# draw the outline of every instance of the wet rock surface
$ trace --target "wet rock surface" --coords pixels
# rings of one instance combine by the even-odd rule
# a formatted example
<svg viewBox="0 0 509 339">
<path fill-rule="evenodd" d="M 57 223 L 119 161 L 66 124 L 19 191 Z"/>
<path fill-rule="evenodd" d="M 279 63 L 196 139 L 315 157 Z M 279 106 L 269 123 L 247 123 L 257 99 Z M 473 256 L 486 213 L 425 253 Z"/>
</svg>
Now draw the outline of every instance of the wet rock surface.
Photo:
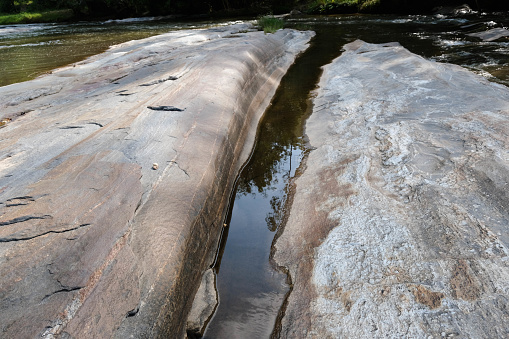
<svg viewBox="0 0 509 339">
<path fill-rule="evenodd" d="M 495 41 L 502 38 L 506 38 L 509 37 L 509 30 L 505 28 L 496 28 L 485 31 L 476 33 L 472 33 L 468 34 L 467 35 L 479 38 L 483 40 L 488 42 Z"/>
<path fill-rule="evenodd" d="M 275 260 L 290 271 L 293 287 L 282 323 L 281 338 L 318 338 L 341 337 L 360 338 L 407 337 L 429 338 L 448 337 L 503 338 L 509 336 L 509 264 L 508 259 L 509 229 L 509 90 L 504 86 L 492 83 L 458 66 L 429 61 L 409 52 L 398 44 L 375 45 L 358 41 L 345 45 L 345 52 L 331 64 L 326 66 L 314 102 L 314 110 L 305 127 L 312 148 L 296 182 L 294 200 L 284 232 L 276 243 Z"/>
<path fill-rule="evenodd" d="M 250 26 L 244 24 L 203 30 L 179 31 L 115 46 L 106 52 L 32 81 L 0 88 L 0 147 L 0 336 L 8 338 L 54 337 L 109 338 L 138 338 L 183 336 L 189 310 L 203 273 L 211 262 L 223 223 L 224 211 L 237 173 L 251 150 L 258 122 L 284 73 L 311 37 L 313 33 L 282 30 L 270 35 L 250 31 Z"/>
</svg>

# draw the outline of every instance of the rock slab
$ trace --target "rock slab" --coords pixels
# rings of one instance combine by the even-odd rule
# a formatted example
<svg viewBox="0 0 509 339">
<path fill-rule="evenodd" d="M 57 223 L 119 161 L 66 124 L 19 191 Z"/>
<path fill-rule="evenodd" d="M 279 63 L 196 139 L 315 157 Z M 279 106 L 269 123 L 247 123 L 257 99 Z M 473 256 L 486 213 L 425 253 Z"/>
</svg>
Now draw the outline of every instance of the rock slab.
<svg viewBox="0 0 509 339">
<path fill-rule="evenodd" d="M 179 31 L 115 46 L 104 53 L 31 81 L 0 88 L 0 284 L 0 338 L 132 338 L 181 337 L 185 329 L 187 316 L 203 273 L 211 262 L 223 223 L 226 206 L 236 175 L 250 153 L 259 120 L 269 103 L 283 75 L 298 53 L 305 49 L 313 33 L 282 30 L 270 35 L 255 31 L 248 24 L 199 30 Z"/>
<path fill-rule="evenodd" d="M 458 66 L 433 62 L 415 55 L 396 43 L 377 45 L 356 41 L 347 45 L 343 54 L 326 67 L 314 100 L 314 110 L 305 127 L 312 149 L 303 167 L 303 173 L 296 181 L 294 200 L 284 232 L 276 244 L 275 260 L 289 270 L 293 287 L 282 323 L 281 338 L 452 338 L 505 338 L 509 336 L 509 89 L 493 83 Z"/>
<path fill-rule="evenodd" d="M 495 28 L 486 31 L 474 33 L 467 34 L 467 35 L 479 38 L 483 40 L 488 42 L 495 41 L 502 38 L 506 38 L 509 37 L 509 30 L 505 28 Z"/>
</svg>

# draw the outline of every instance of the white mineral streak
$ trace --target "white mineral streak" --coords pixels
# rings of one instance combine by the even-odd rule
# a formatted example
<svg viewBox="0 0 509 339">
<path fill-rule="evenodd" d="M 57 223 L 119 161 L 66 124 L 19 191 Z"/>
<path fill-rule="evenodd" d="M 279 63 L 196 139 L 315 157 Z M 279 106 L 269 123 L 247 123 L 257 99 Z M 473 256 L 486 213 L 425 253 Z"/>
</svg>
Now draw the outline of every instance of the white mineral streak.
<svg viewBox="0 0 509 339">
<path fill-rule="evenodd" d="M 492 83 L 457 66 L 432 62 L 415 55 L 397 44 L 375 45 L 357 41 L 345 46 L 345 52 L 331 64 L 326 66 L 314 102 L 314 111 L 306 125 L 306 132 L 314 149 L 307 159 L 304 172 L 296 182 L 296 192 L 286 228 L 276 245 L 276 261 L 289 269 L 294 285 L 282 326 L 281 338 L 434 338 L 443 337 L 500 338 L 509 336 L 509 265 L 508 260 L 509 232 L 509 89 Z"/>
</svg>

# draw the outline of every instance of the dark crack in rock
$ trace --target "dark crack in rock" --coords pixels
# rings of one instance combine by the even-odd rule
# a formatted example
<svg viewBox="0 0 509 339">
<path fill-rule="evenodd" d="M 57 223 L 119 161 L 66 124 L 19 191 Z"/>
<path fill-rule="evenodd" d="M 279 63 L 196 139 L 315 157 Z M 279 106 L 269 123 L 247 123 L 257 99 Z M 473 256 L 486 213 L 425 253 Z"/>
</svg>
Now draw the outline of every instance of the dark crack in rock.
<svg viewBox="0 0 509 339">
<path fill-rule="evenodd" d="M 288 268 L 294 285 L 282 323 L 282 338 L 375 338 L 402 337 L 425 338 L 434 337 L 503 338 L 509 336 L 509 312 L 505 304 L 509 297 L 509 190 L 509 89 L 486 80 L 458 66 L 433 62 L 413 54 L 398 44 L 372 44 L 356 41 L 345 46 L 345 52 L 331 64 L 326 66 L 314 101 L 315 109 L 305 126 L 312 149 L 306 161 L 303 174 L 296 181 L 296 191 L 288 222 L 276 245 L 275 261 Z"/>
</svg>

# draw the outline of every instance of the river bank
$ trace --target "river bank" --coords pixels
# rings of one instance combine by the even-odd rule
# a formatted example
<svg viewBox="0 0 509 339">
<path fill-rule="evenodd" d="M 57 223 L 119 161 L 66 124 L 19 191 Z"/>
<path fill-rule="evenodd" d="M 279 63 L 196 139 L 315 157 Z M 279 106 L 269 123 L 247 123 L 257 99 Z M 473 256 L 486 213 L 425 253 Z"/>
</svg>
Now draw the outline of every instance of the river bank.
<svg viewBox="0 0 509 339">
<path fill-rule="evenodd" d="M 58 10 L 30 13 L 25 12 L 16 14 L 8 14 L 0 15 L 0 25 L 26 24 L 29 23 L 46 23 L 50 22 L 54 23 L 58 22 L 69 21 L 74 18 L 74 12 L 68 8 L 63 10 Z"/>
<path fill-rule="evenodd" d="M 312 33 L 285 30 L 269 35 L 251 29 L 249 25 L 242 24 L 205 30 L 180 31 L 114 46 L 106 52 L 34 80 L 0 88 L 2 115 L 0 172 L 1 230 L 0 285 L 2 314 L 0 318 L 4 335 L 14 338 L 65 335 L 84 337 L 131 337 L 175 335 L 185 330 L 185 319 L 203 271 L 212 263 L 234 178 L 250 153 L 258 122 L 286 70 L 311 37 Z"/>
<path fill-rule="evenodd" d="M 179 1 L 170 2 L 141 0 L 137 2 L 112 0 L 108 1 L 98 0 L 82 1 L 78 3 L 62 1 L 57 7 L 47 7 L 49 4 L 35 0 L 27 3 L 19 2 L 10 5 L 0 4 L 0 25 L 9 25 L 23 23 L 29 23 L 93 21 L 119 20 L 146 17 L 156 17 L 189 20 L 241 18 L 248 19 L 275 14 L 282 15 L 289 13 L 316 15 L 347 14 L 372 14 L 399 15 L 412 14 L 417 15 L 446 14 L 467 14 L 509 10 L 509 4 L 491 0 L 457 0 L 443 1 L 439 0 L 410 2 L 403 0 L 318 0 L 292 1 L 282 0 L 263 2 L 254 1 L 247 4 L 242 1 L 232 0 L 227 2 L 221 1 L 195 1 L 191 2 Z"/>
<path fill-rule="evenodd" d="M 321 39 L 313 39 L 312 43 L 316 48 L 307 58 L 307 60 L 313 60 L 313 65 L 300 65 L 301 70 L 295 75 L 295 83 L 291 86 L 301 87 L 303 83 L 310 88 L 313 88 L 315 84 L 314 80 L 310 80 L 307 76 L 315 71 L 310 71 L 316 68 L 317 56 L 323 57 L 324 51 L 325 50 L 317 45 L 320 45 L 319 41 L 322 41 L 324 45 L 327 45 L 327 53 L 330 53 L 330 59 L 326 61 L 327 60 L 322 59 L 321 64 L 328 63 L 334 58 L 341 54 L 342 47 L 346 44 L 349 43 L 358 38 L 375 43 L 386 43 L 389 41 L 400 41 L 401 44 L 413 52 L 422 56 L 429 60 L 454 63 L 466 67 L 470 70 L 475 72 L 492 81 L 496 81 L 505 84 L 507 84 L 509 80 L 509 75 L 506 58 L 508 45 L 504 42 L 506 30 L 502 27 L 507 27 L 506 19 L 503 15 L 489 14 L 490 15 L 484 14 L 477 17 L 473 16 L 465 17 L 450 17 L 442 15 L 438 16 L 423 16 L 419 15 L 415 16 L 403 16 L 399 17 L 393 16 L 361 16 L 357 15 L 332 17 L 310 17 L 296 16 L 289 19 L 288 20 L 290 24 L 296 27 L 316 30 L 317 36 L 321 35 Z M 59 112 L 58 114 L 59 119 L 56 118 L 52 120 L 50 119 L 49 124 L 53 123 L 57 126 L 61 127 L 60 132 L 66 131 L 66 138 L 71 136 L 70 143 L 75 141 L 74 137 L 80 138 L 80 134 L 92 132 L 97 134 L 105 125 L 99 120 L 96 121 L 91 118 L 100 119 L 104 118 L 109 121 L 117 119 L 116 113 L 110 112 L 113 111 L 120 110 L 130 106 L 121 106 L 117 107 L 117 105 L 134 105 L 136 101 L 141 99 L 142 101 L 136 108 L 128 109 L 130 117 L 136 113 L 131 110 L 144 109 L 142 113 L 134 120 L 139 122 L 130 129 L 136 129 L 141 132 L 137 133 L 129 132 L 130 128 L 123 127 L 116 129 L 113 127 L 103 133 L 108 136 L 121 134 L 123 130 L 126 135 L 124 142 L 128 143 L 125 147 L 134 147 L 134 150 L 129 152 L 124 152 L 123 148 L 119 146 L 123 152 L 131 157 L 126 163 L 133 161 L 139 161 L 135 158 L 132 160 L 132 154 L 135 154 L 140 148 L 136 145 L 144 144 L 148 145 L 149 141 L 152 137 L 151 133 L 155 131 L 154 137 L 157 138 L 166 144 L 168 144 L 173 138 L 163 135 L 162 129 L 167 128 L 170 130 L 171 136 L 175 136 L 170 121 L 164 120 L 163 124 L 160 129 L 152 129 L 152 126 L 148 131 L 143 131 L 144 122 L 148 121 L 154 126 L 161 121 L 151 114 L 170 114 L 173 116 L 177 117 L 177 121 L 190 110 L 186 109 L 182 112 L 177 109 L 183 109 L 185 109 L 184 105 L 179 104 L 183 101 L 168 102 L 160 106 L 173 106 L 177 110 L 174 110 L 170 107 L 162 107 L 160 111 L 150 109 L 146 110 L 143 108 L 150 106 L 157 109 L 159 105 L 154 105 L 154 102 L 146 102 L 142 94 L 149 94 L 154 96 L 154 100 L 158 100 L 160 95 L 164 95 L 163 92 L 176 90 L 180 85 L 179 81 L 185 79 L 183 78 L 174 79 L 175 74 L 167 74 L 165 73 L 163 77 L 157 77 L 151 73 L 156 63 L 155 59 L 165 47 L 166 45 L 162 44 L 158 50 L 157 48 L 157 53 L 153 53 L 155 47 L 149 44 L 148 43 L 149 49 L 149 54 L 139 60 L 136 60 L 135 55 L 141 56 L 144 54 L 135 54 L 141 52 L 142 48 L 136 52 L 134 51 L 124 54 L 127 58 L 130 54 L 133 59 L 128 59 L 126 64 L 130 63 L 138 67 L 142 67 L 137 74 L 142 74 L 142 77 L 147 77 L 146 81 L 136 76 L 121 78 L 118 78 L 118 81 L 114 81 L 110 84 L 108 84 L 109 88 L 115 88 L 119 86 L 128 86 L 128 82 L 133 82 L 134 86 L 125 92 L 122 91 L 127 88 L 116 89 L 112 97 L 118 96 L 119 100 L 105 106 L 105 109 L 101 109 L 100 104 L 94 100 L 105 97 L 96 96 L 97 92 L 94 92 L 85 99 L 86 94 L 89 88 L 95 90 L 98 85 L 94 83 L 94 81 L 89 82 L 85 80 L 83 85 L 85 89 L 81 91 L 72 92 L 72 96 L 63 97 L 55 101 L 58 103 L 62 101 L 70 102 L 76 99 L 76 105 L 66 112 Z M 285 105 L 292 110 L 296 110 L 295 115 L 294 112 L 289 113 L 276 112 L 274 118 L 275 120 L 282 119 L 283 123 L 277 125 L 269 123 L 267 123 L 267 133 L 263 134 L 265 129 L 260 129 L 261 132 L 260 137 L 265 139 L 267 136 L 272 137 L 272 134 L 277 134 L 273 146 L 268 142 L 258 151 L 265 154 L 266 156 L 261 155 L 259 163 L 254 167 L 267 167 L 260 170 L 256 169 L 251 172 L 245 182 L 240 182 L 241 192 L 249 193 L 248 195 L 253 197 L 254 204 L 246 203 L 244 209 L 255 212 L 254 214 L 260 214 L 263 220 L 262 221 L 260 227 L 270 228 L 271 230 L 279 228 L 286 215 L 285 210 L 288 209 L 290 204 L 286 202 L 291 200 L 291 194 L 287 194 L 294 188 L 290 188 L 288 191 L 284 180 L 287 180 L 287 177 L 292 177 L 296 173 L 295 168 L 300 160 L 299 154 L 302 154 L 300 149 L 304 150 L 306 147 L 306 136 L 300 134 L 302 121 L 292 121 L 290 124 L 290 116 L 297 115 L 299 110 L 307 110 L 307 104 L 303 105 L 289 99 L 288 104 L 282 104 L 280 110 L 286 110 Z M 22 145 L 25 152 L 14 153 L 14 159 L 18 159 L 23 158 L 23 153 L 32 152 L 33 157 L 30 161 L 37 158 L 34 152 L 38 150 L 44 150 L 40 153 L 45 155 L 44 151 L 51 151 L 55 144 L 66 142 L 66 140 L 57 140 L 53 142 L 51 138 L 46 138 L 52 142 L 41 139 L 37 139 L 36 141 L 30 140 Z M 248 262 L 248 264 L 242 264 L 238 267 L 230 264 L 230 269 L 227 268 L 229 264 L 223 261 L 221 272 L 218 272 L 218 277 L 216 283 L 221 281 L 219 275 L 229 270 L 229 271 L 233 272 L 231 280 L 237 283 L 244 280 L 249 280 L 248 284 L 254 284 L 258 286 L 258 281 L 254 282 L 256 279 L 245 278 L 249 275 L 243 275 L 243 279 L 239 279 L 237 273 L 241 273 L 240 269 L 245 270 L 242 272 L 251 271 L 251 266 L 257 265 L 261 266 L 265 265 L 262 260 L 267 260 L 267 258 L 262 258 L 260 263 Z M 416 285 L 412 293 L 407 295 L 403 292 L 403 299 L 413 296 L 414 300 L 410 299 L 414 304 L 410 307 L 415 307 L 415 302 L 419 302 L 418 298 L 425 298 L 419 300 L 426 302 L 426 290 L 422 289 L 427 287 L 430 291 L 444 294 L 445 298 L 440 298 L 440 294 L 429 294 L 429 295 L 438 297 L 431 300 L 431 306 L 433 306 L 433 300 L 446 300 L 449 292 L 451 296 L 453 292 L 447 291 L 443 292 L 428 288 L 428 285 L 421 283 L 420 285 Z M 72 285 L 68 283 L 68 281 L 57 280 L 53 295 L 45 295 L 46 299 L 51 299 L 61 295 L 61 299 L 68 293 L 77 293 L 77 291 L 82 291 L 79 285 Z M 66 125 L 56 125 L 61 121 L 66 120 L 67 114 L 75 113 L 75 110 L 85 110 L 86 108 L 85 103 L 92 105 L 92 111 L 85 115 L 82 122 L 78 120 L 79 124 L 74 124 L 74 120 L 70 123 Z M 252 225 L 250 216 L 245 219 L 242 215 L 238 217 L 232 217 L 232 221 L 236 218 L 240 219 L 243 224 L 241 229 L 237 234 L 239 237 L 247 233 L 249 238 L 246 241 L 249 246 L 254 245 L 254 240 L 257 235 L 251 236 L 249 232 L 244 232 L 245 229 L 251 228 Z M 35 198 L 31 195 L 19 196 L 17 200 L 8 201 L 1 207 L 8 206 L 11 208 L 21 208 L 20 206 L 29 203 L 30 199 Z M 291 314 L 292 305 L 289 303 L 288 314 L 283 320 L 283 324 L 281 324 L 282 336 L 286 333 L 290 333 L 289 330 L 291 327 L 288 323 L 295 320 L 296 326 L 299 326 L 297 318 L 290 318 Z M 227 39 L 223 39 L 219 37 L 216 39 L 214 34 L 218 32 L 214 29 L 212 35 L 206 35 L 202 38 L 206 39 L 209 38 L 217 43 L 222 40 L 238 40 L 245 39 L 245 32 L 240 28 L 238 34 L 232 34 L 234 37 Z M 17 220 L 22 224 L 31 220 L 37 222 L 42 223 L 51 222 L 47 214 L 40 213 L 28 216 L 33 219 L 27 220 Z M 150 161 L 150 155 L 142 163 L 148 163 L 149 168 L 154 167 L 158 169 L 148 170 L 145 168 L 144 176 L 141 178 L 147 178 L 146 173 L 151 174 L 157 173 L 163 165 L 157 159 L 157 166 L 154 166 L 152 161 Z M 33 131 L 29 129 L 24 130 L 33 133 L 40 128 L 45 133 L 49 128 L 45 125 L 39 127 L 40 123 L 46 123 L 47 115 L 44 115 L 45 119 L 40 119 L 37 124 L 35 121 L 31 124 Z M 255 191 L 266 200 L 270 200 L 270 204 L 268 212 L 259 207 L 262 203 L 260 200 L 256 201 L 257 198 L 251 193 Z M 104 38 L 107 31 L 113 35 L 117 35 L 117 32 L 111 32 L 117 25 L 111 25 L 109 26 L 105 24 L 102 28 L 102 30 L 95 33 L 102 38 Z M 136 318 L 141 314 L 139 309 L 136 307 L 127 311 L 126 318 L 130 321 L 136 321 Z M 253 309 L 246 308 L 241 311 L 251 316 L 255 315 L 256 320 L 263 324 L 262 325 L 264 333 L 271 330 L 266 327 L 271 326 L 259 321 L 261 317 L 257 317 L 255 312 L 251 312 Z M 76 236 L 71 232 L 76 232 L 77 230 L 68 229 L 64 227 L 64 228 L 52 230 L 49 235 L 55 235 L 59 232 L 69 230 L 71 235 L 65 240 L 72 241 Z M 293 140 L 289 145 L 285 138 L 281 138 L 277 136 L 279 134 L 284 135 L 292 133 L 296 131 L 298 141 Z M 80 144 L 72 149 L 80 151 L 82 149 L 80 145 L 91 145 L 89 144 L 98 141 L 91 136 L 90 138 L 86 137 Z M 312 253 L 320 247 L 320 243 L 325 238 L 325 234 L 323 238 L 308 244 L 309 248 L 308 252 Z M 355 92 L 359 88 L 363 88 L 358 83 L 354 83 L 346 88 L 342 88 L 340 92 L 349 93 L 351 91 Z M 42 54 L 42 47 L 38 45 L 36 46 L 24 47 L 22 48 L 30 49 L 29 53 L 33 55 L 38 55 Z M 233 293 L 229 300 L 241 299 L 234 289 L 226 283 L 226 287 L 222 289 Z M 128 293 L 135 289 L 126 289 L 120 300 L 129 300 L 129 307 L 134 303 L 131 303 L 133 297 Z M 333 73 L 337 75 L 344 75 L 350 73 L 348 66 L 351 66 L 348 64 L 342 69 L 333 69 Z M 56 27 L 52 25 L 51 30 L 55 30 L 57 31 L 67 29 L 70 31 L 77 31 L 77 26 L 65 27 L 56 25 Z M 468 280 L 469 274 L 471 274 L 468 267 L 463 271 L 467 271 L 467 275 L 460 272 L 464 267 L 459 264 L 458 268 L 460 276 Z M 66 77 L 70 80 L 77 75 L 71 72 L 69 73 L 64 72 L 61 76 L 56 78 L 61 80 Z M 112 61 L 110 69 L 109 68 L 101 69 L 101 72 L 105 72 L 114 71 L 119 65 Z M 282 96 L 297 96 L 292 89 L 289 94 L 287 88 L 281 88 L 282 92 Z M 281 156 L 286 157 L 289 153 L 290 164 L 273 160 L 278 158 Z M 20 115 L 18 118 L 24 119 L 34 113 L 34 112 L 25 111 L 19 111 Z M 227 331 L 229 330 L 235 333 L 240 333 L 240 331 L 235 331 L 239 328 L 227 325 L 222 327 Z M 202 46 L 200 41 L 201 37 L 197 39 L 197 45 L 189 42 L 188 51 L 192 50 L 193 46 Z M 83 45 L 82 40 L 73 43 L 75 44 L 68 51 L 76 51 L 78 45 Z M 91 192 L 98 188 L 104 181 L 97 180 L 98 184 L 96 185 L 90 185 L 90 190 Z M 388 60 L 398 60 L 398 53 L 386 55 Z M 12 121 L 8 120 L 2 121 L 1 126 L 5 126 L 4 129 L 11 126 Z M 55 272 L 61 273 L 60 271 L 51 267 L 51 264 L 48 268 L 48 274 L 55 274 Z M 33 99 L 36 97 L 30 97 L 32 100 L 43 100 L 44 95 L 49 93 L 44 91 L 36 95 L 42 94 L 37 99 Z M 315 264 L 309 264 L 309 257 L 304 257 L 302 261 L 303 265 L 313 266 Z M 185 172 L 189 173 L 189 168 L 185 167 L 181 174 L 183 179 L 188 178 Z M 102 144 L 107 143 L 110 139 L 103 135 L 99 141 Z M 88 221 L 86 219 L 80 228 L 83 232 L 88 226 Z M 248 317 L 243 317 L 242 322 L 246 324 L 246 328 L 250 326 Z M 136 188 L 136 184 L 135 180 L 132 180 L 125 185 Z M 45 110 L 54 103 L 48 98 L 47 107 L 43 104 L 43 110 Z M 149 149 L 149 153 L 152 155 L 156 153 L 159 148 L 155 147 L 154 149 Z M 176 303 L 180 304 L 182 300 L 179 300 L 172 298 L 169 303 Z M 80 35 L 92 35 L 84 29 L 80 31 Z M 374 51 L 366 51 L 362 50 L 358 53 L 362 56 Z M 192 56 L 188 59 L 197 60 L 201 56 L 192 54 Z M 122 69 L 128 66 L 120 64 L 119 77 L 122 75 Z M 451 336 L 456 329 L 454 327 L 450 332 L 444 331 L 442 332 Z M 9 165 L 9 159 L 13 156 L 11 155 L 2 160 L 8 160 L 2 163 Z M 127 261 L 131 261 L 133 255 L 128 251 Z M 342 123 L 335 120 L 328 122 L 333 125 Z M 144 116 L 148 113 L 149 116 L 148 120 L 143 120 L 140 116 Z M 504 299 L 497 296 L 498 304 L 504 302 Z M 19 166 L 13 171 L 23 171 L 23 166 Z M 214 82 L 214 86 L 221 88 L 223 87 L 223 83 L 218 84 Z M 6 47 L 2 50 L 12 50 L 18 47 Z M 282 186 L 284 186 L 283 192 L 277 193 L 277 190 Z M 20 43 L 24 45 L 29 45 L 26 41 L 20 41 L 15 43 Z M 181 165 L 181 161 L 176 161 L 176 163 L 171 163 L 175 166 Z M 117 151 L 117 145 L 113 141 L 111 148 L 115 148 Z M 246 253 L 250 253 L 243 248 L 242 247 L 239 252 Z M 207 281 L 214 283 L 214 279 L 210 279 L 210 275 L 209 273 Z M 10 295 L 11 298 L 9 302 L 13 302 L 15 293 Z M 413 315 L 418 314 L 426 314 L 418 309 L 419 312 L 414 312 Z M 137 42 L 133 42 L 126 44 L 134 47 Z M 97 131 L 87 129 L 95 126 L 97 126 Z M 87 295 L 89 289 L 83 289 L 83 294 Z M 36 38 L 41 39 L 43 34 L 38 38 L 39 32 L 35 32 Z M 189 163 L 192 163 L 197 159 L 193 158 L 189 159 Z M 240 246 L 236 244 L 237 239 L 233 239 L 235 243 L 231 247 Z M 305 96 L 307 99 L 306 93 L 299 93 L 298 96 Z M 304 165 L 296 172 L 301 172 L 305 168 Z M 87 174 L 94 171 L 97 166 L 91 170 L 87 170 Z M 322 179 L 319 176 L 318 178 L 314 178 L 317 183 Z M 375 140 L 370 140 L 376 144 L 380 141 L 375 138 Z M 238 258 L 237 252 L 233 252 L 233 257 Z M 58 163 L 60 161 L 58 157 L 52 160 Z M 208 110 L 209 104 L 207 104 L 203 110 L 203 111 Z M 136 26 L 137 29 L 142 30 L 144 26 Z M 222 253 L 218 253 L 218 260 L 224 254 Z M 126 262 L 122 261 L 119 265 L 125 265 L 123 267 L 130 267 L 123 264 Z M 129 104 L 121 102 L 123 100 L 127 101 L 131 100 Z M 296 241 L 295 248 L 297 249 L 300 244 Z M 8 86 L 5 88 L 0 89 L 0 91 L 10 88 L 12 86 Z M 208 124 L 212 119 L 207 118 L 205 120 Z M 10 180 L 7 173 L 7 177 L 1 179 L 3 180 Z M 214 286 L 208 291 L 214 293 Z M 136 189 L 131 188 L 135 196 L 136 194 Z M 318 225 L 315 229 L 320 230 L 322 226 Z M 116 57 L 120 58 L 124 55 L 120 53 Z M 278 305 L 272 305 L 272 308 L 277 309 Z M 181 321 L 184 321 L 185 316 L 181 315 Z M 67 70 L 75 68 L 72 64 Z M 193 266 L 185 268 L 192 271 Z M 342 299 L 345 295 L 338 293 L 338 294 Z M 331 179 L 332 184 L 330 185 L 334 190 L 333 180 Z M 307 77 L 300 77 L 299 73 L 301 73 Z M 281 173 L 277 167 L 281 167 L 283 170 Z M 383 98 L 384 93 L 377 93 Z M 224 303 L 227 308 L 231 310 L 227 303 Z M 381 62 L 377 58 L 377 62 L 372 62 L 376 64 Z M 393 141 L 389 135 L 389 140 L 392 144 Z M 176 36 L 180 33 L 174 33 L 175 35 L 171 35 L 172 37 Z M 415 88 L 411 84 L 407 88 Z M 108 157 L 106 162 L 110 161 L 111 156 Z M 268 252 L 267 248 L 260 252 Z M 77 83 L 83 78 L 78 77 Z M 170 119 L 165 115 L 158 116 L 166 117 L 165 119 Z M 234 235 L 233 231 L 230 230 L 230 235 Z M 381 73 L 382 71 L 378 70 L 374 73 Z M 152 209 L 148 214 L 154 214 Z M 377 248 L 377 243 L 371 247 Z M 236 312 L 236 315 L 241 315 L 241 312 Z M 143 326 L 143 323 L 139 326 L 134 326 L 137 328 Z M 317 165 L 316 168 L 319 170 L 321 166 Z M 151 93 L 152 89 L 155 89 L 155 93 Z M 39 114 L 39 110 L 35 110 L 36 114 Z M 440 224 L 437 224 L 436 228 L 440 228 Z M 337 247 L 332 250 L 338 252 Z M 330 294 L 326 296 L 334 299 Z M 28 176 L 31 174 L 25 173 L 24 176 Z M 139 277 L 134 276 L 134 280 L 138 279 Z M 192 32 L 188 37 L 193 37 Z M 273 106 L 278 106 L 274 101 Z M 46 144 L 44 143 L 49 143 L 44 146 L 38 144 Z M 42 201 L 47 204 L 47 199 Z M 103 317 L 103 314 L 96 312 L 98 314 Z M 211 48 L 214 50 L 209 44 L 207 48 Z M 476 78 L 481 82 L 482 78 Z M 299 152 L 294 146 L 298 146 Z M 176 174 L 178 168 L 174 168 Z M 66 180 L 61 179 L 60 182 L 64 182 Z M 120 182 L 117 186 L 123 186 Z M 228 224 L 230 221 L 228 220 L 224 223 Z M 271 275 L 270 271 L 265 271 L 270 275 Z M 301 278 L 295 278 L 295 282 Z M 440 312 L 445 308 L 439 308 Z M 182 48 L 186 46 L 181 46 L 176 49 Z M 324 127 L 323 131 L 327 131 L 328 130 Z M 414 54 L 410 59 L 415 58 Z M 113 77 L 112 80 L 116 79 L 118 77 Z M 30 101 L 29 101 L 24 104 L 30 104 Z M 394 78 L 399 78 L 395 74 Z M 408 80 L 403 79 L 403 83 Z M 138 84 L 147 86 L 137 86 Z M 289 126 L 289 130 L 284 129 Z M 5 146 L 7 141 L 3 141 Z M 229 227 L 223 227 L 223 229 L 227 229 Z M 505 232 L 500 232 L 502 236 Z M 423 293 L 420 297 L 418 293 Z M 212 300 L 210 304 L 215 304 Z M 427 307 L 424 303 L 422 307 Z M 435 328 L 433 333 L 437 333 Z M 156 39 L 152 40 L 155 44 Z M 273 98 L 276 102 L 277 97 Z M 2 185 L 1 187 L 3 188 L 7 186 Z M 172 51 L 168 51 L 168 53 L 173 53 Z M 419 63 L 416 63 L 418 69 Z M 98 83 L 104 83 L 105 81 L 101 82 L 102 80 Z M 47 135 L 51 136 L 49 131 Z M 144 226 L 139 229 L 145 229 Z M 32 235 L 24 236 L 25 237 L 29 237 Z M 228 252 L 227 248 L 224 253 Z M 128 276 L 131 272 L 126 273 Z M 495 41 L 491 40 L 493 39 L 498 39 Z M 56 51 L 52 48 L 52 52 Z M 86 68 L 90 70 L 94 68 Z M 288 87 L 283 83 L 284 87 Z M 17 84 L 21 86 L 25 84 Z M 342 102 L 338 101 L 338 105 Z M 163 110 L 167 108 L 167 112 Z M 377 122 L 381 124 L 385 122 Z M 486 133 L 490 133 L 489 129 Z M 6 227 L 5 223 L 2 227 Z M 315 250 L 311 249 L 315 246 Z M 323 256 L 323 252 L 321 252 L 321 256 Z M 340 309 L 339 305 L 336 309 Z M 306 311 L 306 307 L 302 308 Z M 441 331 L 439 335 L 443 335 Z M 219 33 L 222 28 L 219 28 Z M 51 41 L 54 41 L 52 36 Z M 1 61 L 5 58 L 0 58 Z M 208 68 L 204 67 L 205 71 Z M 3 131 L 0 128 L 0 133 Z M 254 153 L 252 158 L 255 158 Z M 58 175 L 53 176 L 58 178 Z M 72 187 L 72 184 L 67 185 Z M 456 302 L 453 297 L 453 302 Z M 203 325 L 203 323 L 198 325 L 199 326 Z M 305 59 L 298 59 L 302 61 Z M 176 100 L 183 100 L 179 98 Z M 324 135 L 328 133 L 323 132 Z M 128 172 L 129 168 L 125 170 Z M 77 191 L 81 190 L 79 187 Z M 355 264 L 357 262 L 351 261 Z M 416 292 L 418 296 L 413 293 Z M 333 332 L 335 330 L 331 327 Z M 323 107 L 319 107 L 318 110 Z M 158 147 L 164 147 L 162 145 Z M 64 151 L 64 157 L 66 156 Z M 443 156 L 441 153 L 439 156 Z M 38 173 L 36 170 L 34 173 Z M 130 177 L 128 174 L 126 177 Z M 348 262 L 346 259 L 344 262 Z M 193 330 L 195 329 L 193 324 Z M 57 204 L 61 201 L 60 199 Z M 312 144 L 311 146 L 316 146 Z M 112 167 L 112 172 L 114 168 Z M 284 170 L 289 168 L 289 170 Z M 257 275 L 262 276 L 262 274 Z"/>
</svg>

